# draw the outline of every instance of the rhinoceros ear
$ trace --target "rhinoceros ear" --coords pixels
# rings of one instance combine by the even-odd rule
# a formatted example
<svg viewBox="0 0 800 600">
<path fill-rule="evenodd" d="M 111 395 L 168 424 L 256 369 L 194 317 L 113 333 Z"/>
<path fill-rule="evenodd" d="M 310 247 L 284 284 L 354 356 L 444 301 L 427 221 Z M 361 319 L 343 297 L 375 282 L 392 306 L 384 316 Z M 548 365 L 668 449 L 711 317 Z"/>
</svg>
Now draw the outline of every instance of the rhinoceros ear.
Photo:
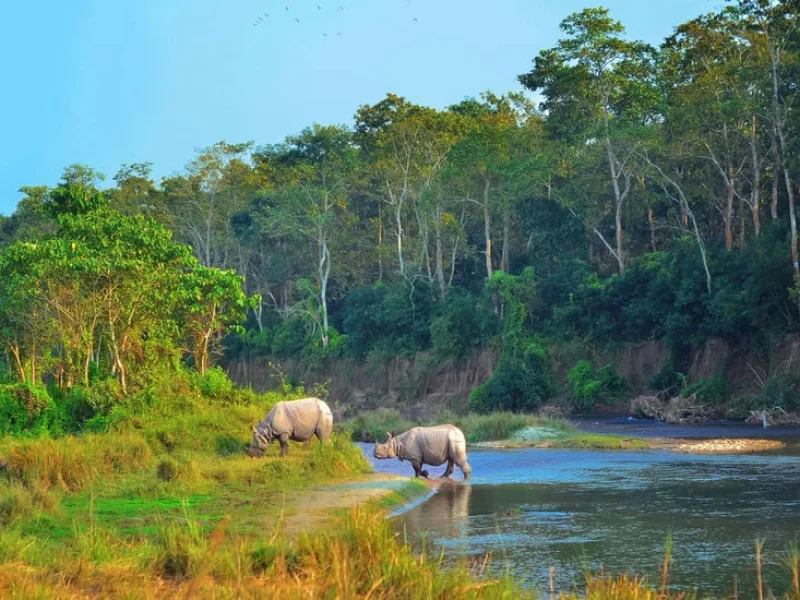
<svg viewBox="0 0 800 600">
<path fill-rule="evenodd" d="M 256 427 L 251 425 L 251 429 L 252 433 L 256 433 Z"/>
<path fill-rule="evenodd" d="M 387 432 L 386 433 L 387 437 L 387 441 L 394 437 L 393 433 Z"/>
</svg>

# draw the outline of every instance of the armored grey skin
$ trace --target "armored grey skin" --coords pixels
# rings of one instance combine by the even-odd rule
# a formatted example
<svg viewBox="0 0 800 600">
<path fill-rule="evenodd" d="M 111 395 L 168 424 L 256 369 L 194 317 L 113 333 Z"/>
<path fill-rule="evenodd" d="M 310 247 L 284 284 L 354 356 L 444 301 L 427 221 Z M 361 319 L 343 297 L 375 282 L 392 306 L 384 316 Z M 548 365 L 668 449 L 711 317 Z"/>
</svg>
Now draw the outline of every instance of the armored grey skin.
<svg viewBox="0 0 800 600">
<path fill-rule="evenodd" d="M 387 433 L 389 438 L 385 444 L 375 444 L 374 453 L 375 458 L 380 459 L 396 458 L 410 461 L 415 473 L 415 477 L 428 477 L 428 471 L 421 468 L 425 465 L 438 466 L 448 462 L 442 477 L 447 478 L 451 476 L 455 465 L 462 470 L 465 479 L 470 478 L 471 468 L 467 461 L 466 442 L 463 432 L 452 424 L 430 427 L 416 427 L 397 436 Z"/>
<path fill-rule="evenodd" d="M 281 443 L 281 457 L 288 455 L 288 440 L 303 442 L 308 440 L 315 435 L 322 443 L 330 438 L 333 428 L 333 419 L 331 410 L 325 402 L 316 398 L 306 398 L 298 400 L 278 402 L 260 423 L 256 427 L 252 427 L 253 440 L 247 452 L 250 456 L 255 457 L 263 456 L 268 445 L 276 439 Z"/>
</svg>

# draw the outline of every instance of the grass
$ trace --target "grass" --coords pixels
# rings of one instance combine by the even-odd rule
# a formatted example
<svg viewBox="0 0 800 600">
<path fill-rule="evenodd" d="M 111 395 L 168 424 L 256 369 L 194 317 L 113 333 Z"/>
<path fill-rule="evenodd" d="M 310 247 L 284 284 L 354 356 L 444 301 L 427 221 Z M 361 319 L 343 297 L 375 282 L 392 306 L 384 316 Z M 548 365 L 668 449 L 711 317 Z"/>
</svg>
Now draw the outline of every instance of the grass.
<svg viewBox="0 0 800 600">
<path fill-rule="evenodd" d="M 425 423 L 408 421 L 395 409 L 380 408 L 373 411 L 364 411 L 340 426 L 340 431 L 349 431 L 355 441 L 367 442 L 384 441 L 387 432 L 399 433 L 415 426 L 451 423 L 462 429 L 469 444 L 500 442 L 507 446 L 521 447 L 526 446 L 541 446 L 563 448 L 605 449 L 647 448 L 646 442 L 639 439 L 607 434 L 584 433 L 578 430 L 568 420 L 502 411 L 484 414 L 459 415 L 449 411 L 440 412 L 432 422 Z"/>
<path fill-rule="evenodd" d="M 50 556 L 51 563 L 34 565 L 24 560 L 20 539 L 15 530 L 0 530 L 0 597 L 12 599 L 71 597 L 138 598 L 387 598 L 405 599 L 462 598 L 487 599 L 537 598 L 533 591 L 520 589 L 509 577 L 493 572 L 489 558 L 445 567 L 441 555 L 416 554 L 393 534 L 382 511 L 359 506 L 339 516 L 328 529 L 290 541 L 267 529 L 258 536 L 231 535 L 232 519 L 222 519 L 210 531 L 192 517 L 191 510 L 185 509 L 181 520 L 162 525 L 152 538 L 124 538 L 95 524 L 76 532 L 79 552 L 73 556 Z M 669 553 L 658 583 L 630 576 L 589 576 L 582 589 L 549 596 L 563 600 L 690 600 L 694 594 L 671 591 L 668 585 Z M 794 600 L 800 598 L 797 580 L 797 555 L 785 565 L 793 578 L 787 592 L 770 597 Z M 8 548 L 18 555 L 15 560 L 6 560 Z"/>
<path fill-rule="evenodd" d="M 173 381 L 172 388 L 128 402 L 112 415 L 110 432 L 52 439 L 0 439 L 0 453 L 7 459 L 0 473 L 0 598 L 260 598 L 283 597 L 334 598 L 535 598 L 535 593 L 521 589 L 508 577 L 492 571 L 490 559 L 446 565 L 442 555 L 416 554 L 392 533 L 385 518 L 386 511 L 429 491 L 423 482 L 410 481 L 382 498 L 340 513 L 328 525 L 289 539 L 282 534 L 281 521 L 287 511 L 301 510 L 302 491 L 317 485 L 357 480 L 370 468 L 346 430 L 336 433 L 329 444 L 291 444 L 289 458 L 281 459 L 274 445 L 261 460 L 244 456 L 250 425 L 258 420 L 280 396 L 237 393 L 227 400 L 205 397 Z M 559 440 L 580 439 L 568 422 L 501 413 L 484 416 L 439 415 L 460 425 L 471 440 L 512 436 L 530 426 L 553 431 Z M 589 578 L 581 593 L 560 595 L 561 600 L 614 598 L 618 599 L 671 600 L 684 597 L 651 587 L 639 578 Z M 403 424 L 396 412 L 364 416 L 362 433 L 391 420 Z M 794 591 L 784 597 L 799 600 L 797 552 L 785 562 L 793 575 Z"/>
</svg>

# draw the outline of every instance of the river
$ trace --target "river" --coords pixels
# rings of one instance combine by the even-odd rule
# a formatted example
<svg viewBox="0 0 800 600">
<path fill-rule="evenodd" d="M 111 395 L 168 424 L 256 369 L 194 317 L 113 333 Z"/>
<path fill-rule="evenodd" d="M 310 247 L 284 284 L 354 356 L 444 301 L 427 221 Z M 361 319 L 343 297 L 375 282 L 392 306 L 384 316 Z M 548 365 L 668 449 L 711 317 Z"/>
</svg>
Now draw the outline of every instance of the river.
<svg viewBox="0 0 800 600">
<path fill-rule="evenodd" d="M 582 429 L 642 436 L 701 438 L 734 437 L 783 437 L 789 444 L 785 451 L 743 455 L 691 455 L 658 450 L 626 451 L 535 449 L 468 449 L 473 476 L 468 484 L 442 485 L 436 493 L 391 519 L 394 526 L 416 547 L 438 552 L 444 547 L 447 559 L 479 559 L 490 552 L 494 573 L 508 571 L 524 585 L 546 590 L 551 565 L 559 591 L 580 587 L 585 572 L 632 573 L 657 581 L 668 537 L 672 540 L 671 586 L 682 589 L 694 588 L 716 597 L 732 590 L 735 577 L 742 597 L 755 596 L 754 541 L 764 539 L 765 580 L 777 592 L 786 590 L 788 575 L 780 563 L 790 545 L 799 541 L 800 524 L 800 430 L 769 429 L 765 432 L 749 426 L 722 424 L 688 427 L 605 419 L 578 423 Z M 403 474 L 413 473 L 408 462 L 371 460 L 376 471 Z M 445 468 L 430 469 L 433 478 Z M 365 452 L 371 457 L 371 447 L 363 444 Z"/>
</svg>

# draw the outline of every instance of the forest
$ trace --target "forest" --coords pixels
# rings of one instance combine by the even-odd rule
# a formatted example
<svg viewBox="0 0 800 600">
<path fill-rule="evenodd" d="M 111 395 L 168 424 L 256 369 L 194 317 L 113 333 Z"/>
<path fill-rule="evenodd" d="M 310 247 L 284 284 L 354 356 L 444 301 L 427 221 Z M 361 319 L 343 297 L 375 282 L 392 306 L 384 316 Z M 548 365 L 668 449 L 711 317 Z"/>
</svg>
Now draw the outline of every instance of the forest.
<svg viewBox="0 0 800 600">
<path fill-rule="evenodd" d="M 150 163 L 124 164 L 110 181 L 87 165 L 69 165 L 57 187 L 27 186 L 14 214 L 0 218 L 0 333 L 4 354 L 0 375 L 7 383 L 70 389 L 99 381 L 123 396 L 129 387 L 141 388 L 154 373 L 191 366 L 204 375 L 223 355 L 318 361 L 339 357 L 376 361 L 428 351 L 443 361 L 460 361 L 480 348 L 497 347 L 503 352 L 494 376 L 471 394 L 474 409 L 534 409 L 555 394 L 548 348 L 569 339 L 600 349 L 649 340 L 662 340 L 670 350 L 669 365 L 651 386 L 660 390 L 685 388 L 688 353 L 714 336 L 761 348 L 780 335 L 800 330 L 800 273 L 796 206 L 800 192 L 800 4 L 794 1 L 741 0 L 678 26 L 657 48 L 637 40 L 605 8 L 589 8 L 564 18 L 558 43 L 535 56 L 528 72 L 518 75 L 519 91 L 461 99 L 443 109 L 421 106 L 395 93 L 356 108 L 352 123 L 311 126 L 275 145 L 221 142 L 199 151 L 182 172 L 155 182 Z M 569 373 L 577 408 L 590 408 L 596 399 L 620 394 L 626 384 L 612 368 L 580 362 Z M 780 382 L 767 380 L 785 409 L 800 408 L 800 381 L 783 375 Z"/>
</svg>

